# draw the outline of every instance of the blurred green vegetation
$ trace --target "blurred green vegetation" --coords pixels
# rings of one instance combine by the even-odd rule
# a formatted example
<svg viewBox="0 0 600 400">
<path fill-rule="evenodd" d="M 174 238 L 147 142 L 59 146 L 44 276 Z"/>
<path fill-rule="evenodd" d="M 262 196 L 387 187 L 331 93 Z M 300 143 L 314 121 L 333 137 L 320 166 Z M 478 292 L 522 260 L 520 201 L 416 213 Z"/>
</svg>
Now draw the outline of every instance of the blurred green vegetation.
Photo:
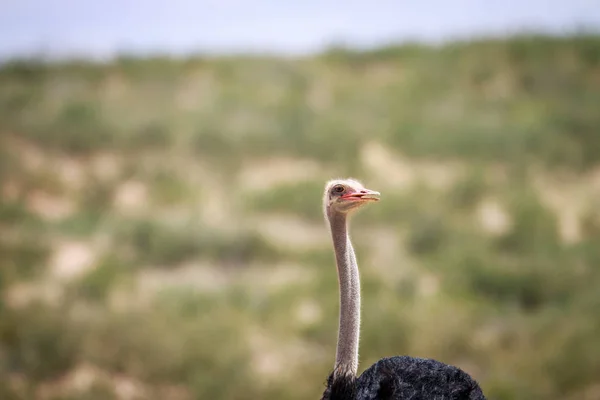
<svg viewBox="0 0 600 400">
<path fill-rule="evenodd" d="M 528 36 L 447 44 L 438 48 L 410 44 L 365 51 L 336 48 L 308 58 L 238 57 L 171 59 L 122 57 L 105 64 L 77 61 L 50 64 L 35 60 L 11 61 L 0 68 L 0 399 L 302 399 L 319 397 L 334 360 L 338 305 L 337 279 L 321 208 L 321 191 L 327 178 L 354 176 L 383 193 L 383 200 L 358 214 L 352 225 L 363 281 L 362 369 L 383 356 L 402 354 L 434 358 L 461 366 L 478 379 L 490 399 L 596 399 L 600 397 L 600 207 L 600 36 L 579 35 L 568 37 Z"/>
</svg>

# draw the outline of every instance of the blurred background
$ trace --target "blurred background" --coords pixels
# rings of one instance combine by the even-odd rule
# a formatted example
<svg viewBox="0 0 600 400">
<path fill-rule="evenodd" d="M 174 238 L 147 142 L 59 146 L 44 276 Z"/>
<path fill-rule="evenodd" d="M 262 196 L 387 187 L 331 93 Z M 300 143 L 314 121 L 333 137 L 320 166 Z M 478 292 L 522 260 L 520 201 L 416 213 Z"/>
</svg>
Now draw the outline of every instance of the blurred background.
<svg viewBox="0 0 600 400">
<path fill-rule="evenodd" d="M 322 189 L 328 178 L 353 176 L 383 195 L 381 203 L 367 207 L 354 219 L 353 234 L 363 280 L 363 315 L 360 371 L 384 356 L 403 354 L 433 358 L 462 367 L 480 382 L 489 399 L 598 400 L 600 394 L 600 10 L 594 1 L 486 1 L 358 2 L 126 1 L 6 1 L 0 12 L 0 399 L 96 400 L 173 399 L 318 399 L 334 362 L 338 313 L 338 285 L 330 241 L 321 210 Z"/>
</svg>

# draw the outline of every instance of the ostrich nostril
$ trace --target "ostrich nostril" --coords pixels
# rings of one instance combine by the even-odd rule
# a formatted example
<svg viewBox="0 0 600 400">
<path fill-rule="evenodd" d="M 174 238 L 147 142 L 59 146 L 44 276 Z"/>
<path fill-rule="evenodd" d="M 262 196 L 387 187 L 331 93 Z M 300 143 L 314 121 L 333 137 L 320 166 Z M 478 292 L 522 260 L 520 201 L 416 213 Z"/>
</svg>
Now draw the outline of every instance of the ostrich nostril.
<svg viewBox="0 0 600 400">
<path fill-rule="evenodd" d="M 361 190 L 360 193 L 366 194 L 368 192 L 365 190 Z"/>
</svg>

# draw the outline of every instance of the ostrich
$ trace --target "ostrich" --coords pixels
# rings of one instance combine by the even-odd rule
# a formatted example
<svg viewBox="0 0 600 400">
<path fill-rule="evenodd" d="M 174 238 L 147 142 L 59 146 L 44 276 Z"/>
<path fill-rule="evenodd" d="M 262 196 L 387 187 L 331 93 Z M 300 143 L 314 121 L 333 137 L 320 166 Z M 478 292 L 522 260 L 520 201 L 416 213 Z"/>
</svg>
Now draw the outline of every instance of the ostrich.
<svg viewBox="0 0 600 400">
<path fill-rule="evenodd" d="M 336 358 L 334 368 L 327 381 L 327 387 L 321 400 L 375 400 L 379 399 L 400 400 L 486 400 L 477 382 L 461 369 L 435 360 L 401 356 L 382 358 L 357 377 L 360 315 L 360 288 L 359 273 L 355 255 L 348 231 L 348 219 L 351 214 L 368 202 L 378 201 L 380 194 L 366 188 L 355 179 L 329 181 L 326 186 L 323 200 L 325 217 L 330 227 L 337 266 L 340 295 L 340 315 Z"/>
</svg>

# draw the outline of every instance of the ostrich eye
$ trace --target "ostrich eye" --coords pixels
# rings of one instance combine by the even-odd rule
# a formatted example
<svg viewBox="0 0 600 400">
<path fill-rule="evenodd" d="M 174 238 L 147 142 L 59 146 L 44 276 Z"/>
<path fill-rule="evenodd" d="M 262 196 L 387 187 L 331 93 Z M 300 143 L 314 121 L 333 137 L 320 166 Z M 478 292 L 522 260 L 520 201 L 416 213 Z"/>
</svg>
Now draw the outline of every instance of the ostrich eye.
<svg viewBox="0 0 600 400">
<path fill-rule="evenodd" d="M 332 191 L 335 193 L 343 193 L 345 190 L 344 186 L 340 185 L 337 185 L 333 187 Z"/>
</svg>

